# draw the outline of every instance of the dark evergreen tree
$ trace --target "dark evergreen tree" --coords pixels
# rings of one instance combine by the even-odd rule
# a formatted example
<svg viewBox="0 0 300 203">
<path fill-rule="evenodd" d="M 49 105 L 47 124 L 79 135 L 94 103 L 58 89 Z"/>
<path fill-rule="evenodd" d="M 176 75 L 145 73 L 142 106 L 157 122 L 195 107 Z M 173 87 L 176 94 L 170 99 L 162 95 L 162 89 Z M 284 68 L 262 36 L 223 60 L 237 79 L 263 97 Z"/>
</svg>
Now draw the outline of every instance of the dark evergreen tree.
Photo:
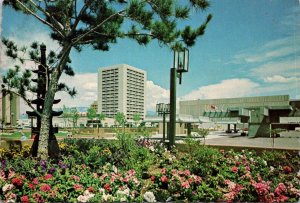
<svg viewBox="0 0 300 203">
<path fill-rule="evenodd" d="M 180 49 L 184 46 L 193 46 L 196 40 L 199 36 L 203 35 L 207 25 L 213 16 L 209 14 L 204 20 L 199 19 L 199 26 L 194 28 L 188 25 L 184 27 L 178 25 L 179 21 L 184 21 L 189 18 L 192 10 L 199 11 L 206 9 L 209 5 L 208 0 L 82 0 L 4 0 L 2 4 L 10 6 L 16 10 L 32 16 L 51 29 L 51 37 L 59 43 L 61 48 L 58 54 L 58 59 L 53 67 L 53 70 L 49 84 L 49 88 L 45 96 L 45 102 L 43 111 L 41 116 L 42 120 L 41 134 L 38 151 L 39 156 L 45 160 L 47 157 L 47 141 L 49 134 L 49 129 L 50 117 L 55 94 L 59 88 L 59 80 L 63 72 L 68 71 L 66 67 L 72 47 L 79 51 L 86 45 L 92 45 L 95 50 L 105 51 L 109 51 L 111 44 L 117 43 L 117 39 L 122 38 L 130 38 L 136 41 L 141 45 L 145 45 L 154 39 L 158 40 L 160 44 L 165 45 L 173 49 Z M 8 47 L 8 55 L 14 58 L 18 58 L 17 51 Z"/>
</svg>

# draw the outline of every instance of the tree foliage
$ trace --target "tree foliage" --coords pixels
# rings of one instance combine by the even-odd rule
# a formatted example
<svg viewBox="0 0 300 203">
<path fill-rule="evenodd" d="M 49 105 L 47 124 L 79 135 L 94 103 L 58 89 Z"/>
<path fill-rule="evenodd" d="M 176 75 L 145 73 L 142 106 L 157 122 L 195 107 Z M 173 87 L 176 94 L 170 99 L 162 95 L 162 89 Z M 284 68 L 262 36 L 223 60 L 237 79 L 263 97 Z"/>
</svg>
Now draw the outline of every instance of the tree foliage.
<svg viewBox="0 0 300 203">
<path fill-rule="evenodd" d="M 97 117 L 97 113 L 95 109 L 90 107 L 89 109 L 88 107 L 87 114 L 87 118 L 91 120 L 93 120 Z"/>
<path fill-rule="evenodd" d="M 118 126 L 123 126 L 124 127 L 126 123 L 126 119 L 125 114 L 121 112 L 117 112 L 117 114 L 115 116 L 115 121 Z"/>
<path fill-rule="evenodd" d="M 4 0 L 3 4 L 27 15 L 30 15 L 49 28 L 51 37 L 61 46 L 58 53 L 51 53 L 53 66 L 50 80 L 48 90 L 45 96 L 44 108 L 41 114 L 41 122 L 42 122 L 38 153 L 41 158 L 47 158 L 47 146 L 49 135 L 49 126 L 55 93 L 61 89 L 68 91 L 73 89 L 69 89 L 64 85 L 60 85 L 59 80 L 63 72 L 68 74 L 72 74 L 72 70 L 67 66 L 70 61 L 69 54 L 73 48 L 80 52 L 84 46 L 91 46 L 96 50 L 105 51 L 109 51 L 111 45 L 117 43 L 119 39 L 129 38 L 136 41 L 139 45 L 146 45 L 152 40 L 157 40 L 161 45 L 165 45 L 173 49 L 181 49 L 185 46 L 193 46 L 197 38 L 204 34 L 207 25 L 213 16 L 209 13 L 205 19 L 198 19 L 198 26 L 192 27 L 186 24 L 185 20 L 191 18 L 192 12 L 205 10 L 209 5 L 208 0 L 86 0 L 82 1 L 76 0 Z M 6 41 L 7 55 L 15 59 L 20 58 L 18 54 L 19 50 L 14 43 L 10 41 Z M 36 52 L 31 52 L 31 58 L 37 60 L 37 56 Z M 38 45 L 34 44 L 30 47 L 36 49 Z"/>
</svg>

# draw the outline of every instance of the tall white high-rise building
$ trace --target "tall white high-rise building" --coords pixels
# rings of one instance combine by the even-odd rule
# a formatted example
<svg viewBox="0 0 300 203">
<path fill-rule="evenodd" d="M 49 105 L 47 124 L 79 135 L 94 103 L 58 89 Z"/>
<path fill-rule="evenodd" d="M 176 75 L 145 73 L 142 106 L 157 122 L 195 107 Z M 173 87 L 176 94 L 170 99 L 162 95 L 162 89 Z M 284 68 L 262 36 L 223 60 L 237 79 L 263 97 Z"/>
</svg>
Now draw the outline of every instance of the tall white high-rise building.
<svg viewBox="0 0 300 203">
<path fill-rule="evenodd" d="M 145 109 L 145 88 L 147 75 L 146 77 L 146 71 L 125 64 L 121 64 L 107 67 L 99 68 L 98 73 L 98 113 L 103 113 L 109 118 L 114 118 L 117 112 L 121 112 L 125 114 L 127 120 L 131 122 L 133 115 L 138 114 L 144 120 L 146 112 Z"/>
</svg>

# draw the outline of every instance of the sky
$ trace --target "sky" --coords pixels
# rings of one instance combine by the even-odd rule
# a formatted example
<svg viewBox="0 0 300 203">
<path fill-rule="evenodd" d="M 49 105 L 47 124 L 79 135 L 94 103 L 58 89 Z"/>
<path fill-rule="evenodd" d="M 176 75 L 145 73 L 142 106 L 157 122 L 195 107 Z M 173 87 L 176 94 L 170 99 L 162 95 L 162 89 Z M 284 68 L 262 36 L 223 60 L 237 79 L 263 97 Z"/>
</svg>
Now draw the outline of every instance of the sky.
<svg viewBox="0 0 300 203">
<path fill-rule="evenodd" d="M 291 99 L 300 99 L 300 0 L 210 0 L 211 5 L 206 11 L 198 13 L 194 11 L 187 23 L 195 26 L 202 23 L 207 14 L 211 13 L 213 17 L 206 30 L 205 35 L 198 39 L 195 46 L 190 49 L 190 63 L 189 72 L 183 74 L 182 84 L 177 86 L 177 100 L 186 100 L 222 98 L 276 95 L 289 94 Z M 160 102 L 169 103 L 170 69 L 173 63 L 173 53 L 166 47 L 162 47 L 155 40 L 146 46 L 140 46 L 132 40 L 119 40 L 117 44 L 113 44 L 109 52 L 99 52 L 87 47 L 81 52 L 71 51 L 72 66 L 76 73 L 75 77 L 64 76 L 60 79 L 70 86 L 75 86 L 79 93 L 74 99 L 63 93 L 58 93 L 56 97 L 63 99 L 56 107 L 90 106 L 93 101 L 97 100 L 97 68 L 119 64 L 127 64 L 147 71 L 146 98 L 146 111 L 155 111 L 155 105 Z M 45 42 L 47 49 L 58 50 L 58 45 L 50 39 L 48 30 L 32 17 L 18 13 L 7 7 L 0 7 L 0 34 L 22 45 L 29 44 L 34 41 Z M 8 68 L 12 68 L 15 63 L 6 57 L 1 44 L 0 43 L 0 73 L 5 74 Z M 27 67 L 35 68 L 35 64 L 28 64 Z"/>
</svg>

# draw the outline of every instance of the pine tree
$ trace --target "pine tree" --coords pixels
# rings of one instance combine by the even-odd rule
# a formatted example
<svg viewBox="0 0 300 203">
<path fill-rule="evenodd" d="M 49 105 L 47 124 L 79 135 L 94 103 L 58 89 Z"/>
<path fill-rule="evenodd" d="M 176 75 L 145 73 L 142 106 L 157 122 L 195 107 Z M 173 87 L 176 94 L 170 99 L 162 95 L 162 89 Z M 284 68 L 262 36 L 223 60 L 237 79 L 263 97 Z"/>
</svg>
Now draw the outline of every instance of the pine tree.
<svg viewBox="0 0 300 203">
<path fill-rule="evenodd" d="M 58 54 L 58 59 L 54 66 L 45 100 L 44 108 L 41 116 L 42 120 L 41 135 L 38 150 L 38 155 L 43 159 L 47 159 L 47 139 L 49 135 L 49 125 L 51 112 L 55 94 L 59 88 L 59 80 L 62 74 L 66 69 L 67 62 L 69 61 L 69 54 L 73 48 L 79 51 L 86 45 L 91 45 L 95 50 L 104 51 L 109 51 L 110 46 L 115 43 L 121 38 L 131 38 L 141 45 L 146 45 L 152 40 L 157 40 L 161 45 L 165 45 L 173 49 L 180 49 L 184 46 L 193 46 L 197 38 L 203 35 L 207 25 L 213 16 L 209 14 L 198 27 L 193 28 L 187 24 L 185 27 L 179 26 L 179 22 L 183 22 L 189 18 L 192 11 L 202 11 L 208 8 L 209 4 L 207 0 L 86 0 L 82 1 L 76 0 L 4 0 L 2 4 L 13 7 L 16 10 L 32 16 L 48 27 L 51 31 L 50 36 L 60 44 L 61 48 Z M 18 57 L 13 53 L 9 53 L 13 58 Z"/>
</svg>

